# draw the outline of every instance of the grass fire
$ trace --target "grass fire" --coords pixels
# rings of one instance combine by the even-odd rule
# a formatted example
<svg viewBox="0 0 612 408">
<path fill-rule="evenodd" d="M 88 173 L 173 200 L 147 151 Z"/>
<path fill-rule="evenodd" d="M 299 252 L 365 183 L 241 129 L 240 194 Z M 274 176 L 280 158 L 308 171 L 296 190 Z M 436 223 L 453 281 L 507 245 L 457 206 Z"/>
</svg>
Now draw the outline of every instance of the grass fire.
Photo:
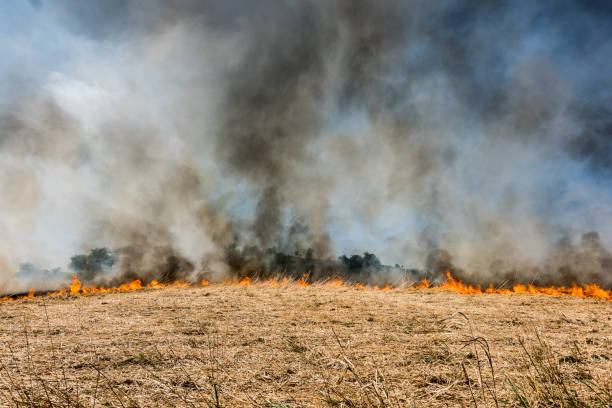
<svg viewBox="0 0 612 408">
<path fill-rule="evenodd" d="M 571 287 L 553 286 L 544 287 L 531 285 L 515 284 L 510 288 L 495 288 L 492 284 L 486 289 L 463 284 L 461 280 L 453 278 L 450 271 L 446 271 L 446 279 L 439 285 L 433 287 L 426 278 L 422 278 L 420 282 L 406 282 L 396 286 L 387 285 L 380 287 L 345 281 L 339 278 L 324 280 L 312 283 L 313 286 L 348 287 L 363 290 L 367 289 L 383 291 L 406 288 L 410 290 L 444 290 L 457 293 L 473 295 L 492 294 L 524 294 L 558 296 L 571 296 L 583 298 L 593 298 L 603 300 L 612 300 L 612 291 L 603 289 L 597 284 L 579 286 L 574 283 Z M 113 287 L 83 286 L 75 273 L 72 282 L 67 289 L 43 293 L 42 296 L 51 296 L 84 295 L 100 293 L 112 293 L 150 289 L 157 289 L 173 287 L 181 287 L 185 288 L 210 285 L 209 281 L 203 278 L 199 284 L 191 284 L 186 281 L 176 281 L 168 283 L 160 283 L 154 280 L 145 286 L 142 285 L 142 281 L 138 279 Z M 311 285 L 308 280 L 308 275 L 304 274 L 298 281 L 290 281 L 287 277 L 253 281 L 248 275 L 237 281 L 228 280 L 220 285 L 287 287 L 306 287 Z M 27 295 L 3 296 L 0 301 L 10 301 L 29 298 L 33 298 L 37 292 L 32 288 Z"/>
<path fill-rule="evenodd" d="M 466 0 L 431 2 L 412 0 L 29 0 L 0 2 L 0 284 L 0 407 L 26 408 L 253 407 L 403 408 L 436 407 L 611 408 L 612 396 L 612 80 L 606 68 L 612 61 L 612 13 L 607 2 L 574 0 L 493 2 Z"/>
</svg>

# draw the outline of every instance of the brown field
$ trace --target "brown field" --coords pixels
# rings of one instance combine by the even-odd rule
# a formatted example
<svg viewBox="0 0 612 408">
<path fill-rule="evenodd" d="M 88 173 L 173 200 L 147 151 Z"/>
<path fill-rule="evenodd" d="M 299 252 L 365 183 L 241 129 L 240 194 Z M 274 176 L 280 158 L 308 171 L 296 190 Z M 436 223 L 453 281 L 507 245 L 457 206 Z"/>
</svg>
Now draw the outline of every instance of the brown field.
<svg viewBox="0 0 612 408">
<path fill-rule="evenodd" d="M 39 297 L 0 304 L 0 406 L 47 407 L 238 407 L 243 406 L 276 407 L 318 406 L 327 407 L 531 406 L 612 407 L 612 302 L 576 298 L 533 295 L 463 295 L 436 290 L 411 291 L 403 288 L 390 291 L 323 286 L 283 287 L 213 285 L 206 287 L 147 289 L 134 292 L 58 297 Z"/>
</svg>

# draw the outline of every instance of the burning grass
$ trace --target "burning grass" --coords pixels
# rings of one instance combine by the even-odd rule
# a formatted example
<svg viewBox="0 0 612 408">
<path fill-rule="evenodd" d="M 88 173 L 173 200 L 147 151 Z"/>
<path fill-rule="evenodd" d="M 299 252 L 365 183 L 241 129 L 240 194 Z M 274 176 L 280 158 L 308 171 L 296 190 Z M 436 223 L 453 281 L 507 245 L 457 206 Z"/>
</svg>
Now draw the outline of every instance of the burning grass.
<svg viewBox="0 0 612 408">
<path fill-rule="evenodd" d="M 357 289 L 368 289 L 385 291 L 400 288 L 407 288 L 411 290 L 444 290 L 462 294 L 474 295 L 491 294 L 523 294 L 561 296 L 570 296 L 584 298 L 594 298 L 602 300 L 612 300 L 612 290 L 605 290 L 597 284 L 584 285 L 580 286 L 574 283 L 570 287 L 558 286 L 550 286 L 546 287 L 531 285 L 515 284 L 510 288 L 495 288 L 491 284 L 487 289 L 483 289 L 479 286 L 464 285 L 460 279 L 455 279 L 448 270 L 443 283 L 433 287 L 425 277 L 419 282 L 404 282 L 398 286 L 385 285 L 384 287 L 368 286 L 358 283 L 348 282 L 338 278 L 315 282 L 314 286 L 351 287 Z M 209 282 L 205 278 L 195 285 L 185 281 L 179 281 L 167 283 L 161 283 L 154 280 L 144 287 L 141 280 L 137 279 L 116 287 L 107 288 L 103 286 L 83 286 L 75 273 L 72 284 L 66 289 L 43 294 L 49 296 L 84 295 L 99 293 L 113 293 L 140 290 L 145 288 L 152 289 L 159 289 L 173 287 L 208 286 Z M 248 275 L 239 280 L 229 280 L 223 283 L 227 285 L 250 286 L 250 285 L 263 286 L 306 287 L 311 285 L 306 274 L 296 281 L 291 280 L 286 277 L 263 280 L 252 280 Z M 35 290 L 31 289 L 27 295 L 1 297 L 0 301 L 10 301 L 35 297 Z"/>
<path fill-rule="evenodd" d="M 126 293 L 118 292 L 36 297 L 0 305 L 0 405 L 18 407 L 221 407 L 248 406 L 273 407 L 319 406 L 336 407 L 491 406 L 558 407 L 609 407 L 612 402 L 612 310 L 608 302 L 564 296 L 533 296 L 528 294 L 467 296 L 440 290 L 417 290 L 405 288 L 372 291 L 336 281 L 315 285 L 280 280 L 265 282 L 239 282 L 195 287 L 145 288 Z"/>
</svg>

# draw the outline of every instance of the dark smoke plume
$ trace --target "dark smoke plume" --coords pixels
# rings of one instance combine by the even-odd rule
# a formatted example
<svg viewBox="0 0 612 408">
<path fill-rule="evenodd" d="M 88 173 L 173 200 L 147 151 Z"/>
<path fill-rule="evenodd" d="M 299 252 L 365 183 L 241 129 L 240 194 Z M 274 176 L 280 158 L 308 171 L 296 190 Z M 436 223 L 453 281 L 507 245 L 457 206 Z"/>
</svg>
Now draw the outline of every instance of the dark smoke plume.
<svg viewBox="0 0 612 408">
<path fill-rule="evenodd" d="M 397 274 L 383 264 L 402 263 L 432 278 L 450 268 L 467 282 L 483 284 L 514 281 L 563 284 L 569 281 L 612 284 L 609 243 L 612 239 L 611 80 L 604 68 L 612 56 L 612 13 L 605 2 L 484 2 L 465 0 L 442 2 L 378 0 L 342 1 L 115 0 L 89 3 L 74 0 L 38 1 L 7 4 L 0 18 L 3 83 L 0 87 L 0 224 L 5 238 L 0 246 L 1 290 L 23 290 L 27 283 L 17 266 L 29 262 L 28 277 L 39 271 L 50 288 L 70 273 L 65 263 L 77 252 L 90 257 L 90 248 L 110 248 L 113 264 L 79 264 L 84 280 L 111 282 L 139 277 L 146 280 L 219 279 L 244 272 L 255 276 L 279 270 L 298 276 L 303 270 L 350 271 L 355 262 L 367 262 L 358 279 L 394 281 Z M 367 251 L 380 256 L 379 267 L 361 259 L 336 260 L 336 254 Z M 62 273 L 48 272 L 59 266 Z"/>
</svg>

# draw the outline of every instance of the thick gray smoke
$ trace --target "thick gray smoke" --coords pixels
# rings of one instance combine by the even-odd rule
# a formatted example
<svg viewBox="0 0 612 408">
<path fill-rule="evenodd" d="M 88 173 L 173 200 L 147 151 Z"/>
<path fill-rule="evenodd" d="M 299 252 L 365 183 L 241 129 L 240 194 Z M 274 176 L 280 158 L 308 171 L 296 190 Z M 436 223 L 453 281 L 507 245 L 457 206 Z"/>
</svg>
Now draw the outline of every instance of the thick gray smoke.
<svg viewBox="0 0 612 408">
<path fill-rule="evenodd" d="M 612 16 L 604 4 L 571 2 L 383 1 L 208 1 L 114 0 L 94 2 L 44 0 L 1 5 L 0 73 L 9 80 L 0 85 L 0 207 L 2 292 L 23 289 L 38 268 L 64 267 L 73 254 L 101 246 L 118 250 L 119 260 L 104 279 L 223 277 L 229 270 L 227 250 L 236 246 L 276 247 L 279 251 L 329 258 L 335 254 L 374 251 L 384 263 L 398 263 L 436 273 L 450 266 L 467 281 L 484 284 L 514 280 L 543 283 L 592 282 L 612 286 L 612 257 L 605 243 L 612 242 L 612 115 L 611 81 L 604 68 L 612 56 Z M 42 288 L 55 286 L 66 274 L 46 272 Z"/>
</svg>

